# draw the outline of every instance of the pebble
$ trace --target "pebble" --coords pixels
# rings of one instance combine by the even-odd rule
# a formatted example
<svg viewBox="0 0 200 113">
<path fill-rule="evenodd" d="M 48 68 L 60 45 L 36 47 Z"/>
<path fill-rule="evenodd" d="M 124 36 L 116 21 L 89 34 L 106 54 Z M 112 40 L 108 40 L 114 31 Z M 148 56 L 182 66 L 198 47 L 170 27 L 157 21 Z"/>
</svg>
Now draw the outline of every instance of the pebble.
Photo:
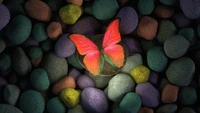
<svg viewBox="0 0 200 113">
<path fill-rule="evenodd" d="M 0 30 L 1 30 L 5 27 L 7 27 L 5 26 L 9 23 L 10 19 L 10 14 L 9 10 L 4 4 L 0 4 L 0 11 L 1 9 L 0 16 L 0 21 L 1 19 L 0 24 Z"/>
<path fill-rule="evenodd" d="M 66 88 L 70 88 L 75 89 L 76 85 L 74 78 L 71 76 L 66 76 L 54 84 L 52 88 L 52 92 L 57 95 L 59 95 L 63 89 L 64 90 Z"/>
<path fill-rule="evenodd" d="M 159 0 L 162 4 L 168 5 L 172 5 L 177 1 L 175 0 Z"/>
<path fill-rule="evenodd" d="M 74 78 L 75 81 L 77 81 L 78 77 L 81 76 L 81 72 L 75 68 L 73 68 L 69 71 L 68 75 Z"/>
<path fill-rule="evenodd" d="M 167 67 L 168 62 L 168 58 L 165 54 L 164 50 L 162 46 L 157 46 L 150 48 L 147 53 L 147 63 L 150 69 L 157 72 L 161 72 L 165 70 Z"/>
<path fill-rule="evenodd" d="M 145 53 L 147 53 L 149 49 L 155 46 L 158 46 L 158 43 L 156 39 L 155 38 L 152 40 L 148 40 L 142 39 L 141 41 L 142 49 L 143 49 Z"/>
<path fill-rule="evenodd" d="M 9 10 L 11 14 L 11 15 L 15 16 L 19 14 L 25 14 L 24 7 L 23 9 L 24 5 L 23 7 L 24 1 L 25 0 L 12 1 L 14 0 L 4 0 L 3 3 L 4 5 L 5 3 L 5 5 Z"/>
<path fill-rule="evenodd" d="M 19 104 L 19 106 L 23 113 L 43 113 L 45 109 L 45 101 L 42 95 L 38 91 L 32 90 L 28 90 L 24 92 L 23 92 L 20 97 Z"/>
<path fill-rule="evenodd" d="M 165 86 L 162 92 L 162 94 L 161 99 L 163 103 L 172 103 L 176 102 L 176 101 L 178 97 L 179 87 L 174 85 L 169 84 Z"/>
<path fill-rule="evenodd" d="M 149 82 L 145 82 L 147 83 L 138 84 L 135 89 L 135 92 L 139 95 L 142 100 L 142 105 L 146 107 L 157 107 L 159 105 L 160 101 L 160 94 L 158 90 L 151 84 Z"/>
<path fill-rule="evenodd" d="M 190 107 L 185 107 L 181 109 L 179 113 L 197 113 L 194 111 L 195 110 Z"/>
<path fill-rule="evenodd" d="M 61 99 L 67 107 L 72 108 L 74 107 L 79 103 L 80 99 L 80 94 L 82 94 L 78 91 L 74 89 L 70 88 L 66 88 L 63 90 L 62 91 L 60 94 L 60 97 Z"/>
<path fill-rule="evenodd" d="M 28 15 L 31 17 L 40 21 L 49 22 L 51 20 L 52 14 L 51 7 L 50 9 L 49 5 L 44 2 L 40 0 L 30 0 L 26 2 L 25 5 L 25 9 Z"/>
<path fill-rule="evenodd" d="M 101 0 L 95 0 L 92 5 L 92 8 L 93 16 L 99 20 L 105 20 L 113 18 L 117 12 L 119 8 L 119 4 L 118 4 L 117 0 L 111 0 L 107 1 Z"/>
<path fill-rule="evenodd" d="M 138 3 L 138 7 L 140 14 L 145 15 L 150 15 L 153 11 L 155 6 L 154 1 L 155 0 L 139 0 Z"/>
<path fill-rule="evenodd" d="M 89 87 L 94 87 L 95 85 L 95 83 L 93 79 L 88 76 L 84 75 L 80 75 L 82 76 L 79 76 L 77 80 L 77 84 L 80 89 L 83 89 Z"/>
<path fill-rule="evenodd" d="M 194 45 L 196 43 L 197 39 L 195 31 L 193 28 L 184 28 L 180 30 L 179 29 L 178 35 L 181 35 L 185 38 L 190 42 L 190 45 Z"/>
<path fill-rule="evenodd" d="M 181 58 L 180 58 L 171 62 L 170 63 L 168 67 L 165 72 L 168 79 L 170 83 L 180 86 L 188 86 L 190 83 L 194 75 L 195 68 L 195 64 L 194 64 L 193 60 L 187 57 L 183 57 Z"/>
<path fill-rule="evenodd" d="M 12 62 L 13 70 L 20 76 L 28 76 L 26 75 L 30 74 L 31 70 L 32 70 L 32 66 L 30 61 L 23 49 L 19 47 L 15 47 L 12 52 L 11 59 L 12 57 Z"/>
<path fill-rule="evenodd" d="M 15 106 L 17 102 L 20 95 L 20 88 L 19 90 L 18 86 L 10 84 L 9 84 L 5 86 L 4 91 L 4 98 L 7 103 L 11 105 Z"/>
<path fill-rule="evenodd" d="M 10 55 L 6 53 L 2 53 L 1 55 L 0 53 L 0 72 L 4 72 L 10 69 L 12 65 L 11 55 L 10 57 Z"/>
<path fill-rule="evenodd" d="M 163 5 L 158 5 L 155 9 L 155 11 L 154 12 L 157 17 L 165 19 L 170 18 L 174 15 L 174 8 L 173 8 L 169 6 Z"/>
<path fill-rule="evenodd" d="M 141 107 L 139 111 L 137 112 L 140 113 L 154 113 L 153 109 L 146 107 Z"/>
<path fill-rule="evenodd" d="M 36 59 L 42 56 L 43 53 L 41 48 L 36 46 L 32 46 L 29 50 L 29 55 L 31 59 Z"/>
<path fill-rule="evenodd" d="M 61 58 L 57 56 L 52 52 L 50 52 L 46 54 L 41 63 L 42 63 L 42 67 L 47 73 L 50 83 L 53 84 L 60 80 L 62 78 L 66 76 L 68 72 L 68 67 L 67 60 L 65 58 Z"/>
<path fill-rule="evenodd" d="M 83 0 L 66 0 L 66 2 L 74 4 L 80 6 L 83 4 Z"/>
<path fill-rule="evenodd" d="M 130 74 L 131 70 L 135 68 L 136 66 L 144 64 L 143 63 L 143 62 L 141 54 L 136 53 L 132 55 L 127 57 L 126 61 L 124 66 L 122 67 L 121 72 L 128 74 Z"/>
<path fill-rule="evenodd" d="M 137 66 L 134 68 L 133 69 L 130 73 L 130 74 L 134 79 L 137 84 L 139 84 L 147 82 L 149 78 L 150 72 L 150 70 L 146 67 L 144 65 L 140 65 L 138 66 Z"/>
<path fill-rule="evenodd" d="M 54 41 L 49 38 L 47 38 L 47 39 L 41 42 L 40 43 L 40 47 L 41 47 L 43 51 L 48 52 L 53 48 L 54 48 Z"/>
<path fill-rule="evenodd" d="M 63 32 L 62 31 L 62 27 L 60 23 L 55 21 L 51 22 L 48 26 L 46 30 L 48 37 L 52 39 L 57 39 Z"/>
<path fill-rule="evenodd" d="M 5 50 L 6 46 L 6 42 L 1 38 L 0 39 L 0 53 L 1 53 Z"/>
<path fill-rule="evenodd" d="M 119 105 L 119 106 L 121 113 L 137 113 L 139 110 L 142 104 L 142 102 L 140 96 L 138 94 L 131 92 L 129 93 L 128 93 L 124 96 Z"/>
<path fill-rule="evenodd" d="M 84 69 L 84 68 L 81 64 L 77 58 L 77 52 L 75 52 L 75 53 L 68 57 L 67 58 L 68 63 L 77 69 Z"/>
<path fill-rule="evenodd" d="M 26 41 L 31 33 L 32 25 L 32 24 L 29 18 L 25 16 L 20 14 L 20 15 L 15 16 L 9 23 L 6 27 L 5 32 L 6 35 L 9 40 L 10 41 L 12 41 L 10 42 L 17 45 L 21 44 Z"/>
<path fill-rule="evenodd" d="M 195 88 L 191 86 L 186 86 L 188 87 L 181 87 L 178 95 L 178 99 L 181 104 L 186 105 L 193 105 L 197 100 L 197 93 Z"/>
<path fill-rule="evenodd" d="M 48 76 L 45 70 L 41 68 L 37 68 L 33 70 L 30 76 L 30 80 L 33 88 L 38 91 L 45 91 L 49 88 L 50 84 L 48 77 Z"/>
<path fill-rule="evenodd" d="M 46 40 L 48 37 L 47 33 L 46 32 L 46 24 L 44 23 L 36 23 L 33 27 L 32 33 L 31 33 L 34 39 L 39 42 Z"/>
<path fill-rule="evenodd" d="M 16 107 L 12 105 L 6 104 L 0 104 L 0 113 L 23 113 L 21 110 Z"/>
<path fill-rule="evenodd" d="M 189 26 L 191 24 L 191 20 L 187 18 L 184 14 L 179 12 L 175 12 L 174 16 L 173 14 L 173 19 L 176 26 L 176 27 L 181 28 L 183 28 Z"/>
<path fill-rule="evenodd" d="M 147 40 L 153 40 L 155 38 L 157 31 L 158 26 L 158 22 L 153 18 L 149 16 L 143 16 L 145 17 L 141 17 L 143 18 L 141 19 L 137 28 L 137 34 L 141 37 Z"/>
<path fill-rule="evenodd" d="M 59 57 L 63 58 L 68 57 L 75 53 L 76 49 L 76 47 L 74 43 L 69 39 L 69 34 L 64 34 L 62 35 L 61 35 L 56 43 L 54 48 L 55 50 L 55 54 Z"/>
<path fill-rule="evenodd" d="M 83 109 L 88 113 L 107 113 L 109 105 L 108 100 L 103 91 L 99 89 L 90 87 L 88 87 L 84 89 L 83 90 L 81 94 L 81 101 Z"/>
<path fill-rule="evenodd" d="M 165 104 L 161 106 L 156 110 L 156 113 L 176 113 L 178 109 L 178 106 L 175 104 Z"/>
<path fill-rule="evenodd" d="M 154 85 L 157 85 L 159 80 L 158 81 L 159 77 L 158 73 L 157 73 L 153 71 L 151 71 L 150 74 L 149 78 L 149 82 Z"/>
<path fill-rule="evenodd" d="M 49 113 L 66 113 L 66 111 L 67 111 L 65 106 L 62 101 L 61 101 L 59 97 L 54 97 L 50 99 L 47 101 L 47 103 L 46 108 L 48 112 Z"/>
<path fill-rule="evenodd" d="M 164 50 L 166 54 L 169 58 L 173 58 L 174 59 L 179 58 L 183 56 L 184 56 L 188 49 L 190 45 L 189 41 L 182 36 L 180 35 L 174 35 L 176 36 L 169 37 L 164 43 Z"/>
<path fill-rule="evenodd" d="M 121 101 L 121 100 L 124 96 L 126 93 L 133 91 L 135 87 L 135 83 L 131 76 L 130 76 L 127 74 L 121 73 L 116 74 L 113 78 L 112 76 L 112 78 L 109 82 L 108 87 L 108 98 L 114 102 L 118 102 Z"/>
<path fill-rule="evenodd" d="M 60 19 L 61 19 L 63 23 L 68 24 L 75 24 L 77 20 L 78 20 L 82 13 L 81 7 L 73 4 L 69 4 L 65 6 L 60 9 L 59 12 Z"/>
<path fill-rule="evenodd" d="M 31 64 L 32 62 L 33 67 L 38 67 L 41 62 L 43 58 L 43 55 L 38 58 L 36 59 L 31 59 Z"/>
<path fill-rule="evenodd" d="M 120 18 L 119 29 L 120 33 L 123 35 L 129 34 L 135 30 L 138 24 L 138 15 L 136 11 L 132 7 L 126 6 L 124 8 L 123 6 L 117 14 L 115 18 Z M 114 1 L 116 0 L 111 0 Z M 104 0 L 100 0 L 102 1 Z"/>
<path fill-rule="evenodd" d="M 83 109 L 81 105 L 78 105 L 73 108 L 69 109 L 68 108 L 68 113 L 86 113 L 84 109 Z"/>
</svg>

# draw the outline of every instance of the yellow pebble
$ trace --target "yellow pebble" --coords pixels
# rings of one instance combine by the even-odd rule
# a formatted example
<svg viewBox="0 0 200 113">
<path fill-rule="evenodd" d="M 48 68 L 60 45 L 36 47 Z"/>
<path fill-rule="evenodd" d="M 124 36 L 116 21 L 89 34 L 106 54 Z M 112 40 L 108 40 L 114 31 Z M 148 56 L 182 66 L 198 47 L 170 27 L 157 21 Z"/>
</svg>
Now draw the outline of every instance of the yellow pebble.
<svg viewBox="0 0 200 113">
<path fill-rule="evenodd" d="M 61 99 L 67 107 L 71 107 L 71 108 L 76 106 L 79 102 L 80 98 L 80 92 L 74 89 L 70 88 L 67 88 L 61 91 L 63 92 L 60 93 L 60 97 Z"/>
<path fill-rule="evenodd" d="M 134 79 L 137 84 L 143 83 L 148 81 L 149 76 L 150 72 L 150 70 L 146 67 L 142 65 L 141 65 L 134 67 L 131 71 L 130 73 L 131 75 Z"/>
</svg>

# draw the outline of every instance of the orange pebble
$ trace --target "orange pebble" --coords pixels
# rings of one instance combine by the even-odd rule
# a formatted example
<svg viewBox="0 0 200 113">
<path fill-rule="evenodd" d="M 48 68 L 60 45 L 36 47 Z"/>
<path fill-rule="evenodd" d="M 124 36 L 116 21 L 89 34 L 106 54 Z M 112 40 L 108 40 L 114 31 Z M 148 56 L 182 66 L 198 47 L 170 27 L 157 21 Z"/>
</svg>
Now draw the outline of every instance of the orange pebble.
<svg viewBox="0 0 200 113">
<path fill-rule="evenodd" d="M 174 9 L 168 6 L 162 5 L 158 5 L 155 10 L 154 12 L 156 16 L 158 16 L 160 18 L 168 18 L 172 17 L 174 13 Z"/>
<path fill-rule="evenodd" d="M 43 58 L 43 56 L 40 56 L 40 57 L 36 59 L 32 59 L 31 62 L 33 66 L 34 67 L 38 67 Z"/>
<path fill-rule="evenodd" d="M 178 96 L 179 87 L 174 85 L 169 84 L 167 85 L 166 85 L 162 92 L 162 98 L 161 99 L 163 103 L 172 103 L 176 101 Z"/>
<path fill-rule="evenodd" d="M 71 88 L 75 89 L 76 86 L 74 78 L 71 76 L 67 76 L 63 78 L 55 84 L 54 85 L 52 89 L 52 92 L 57 95 L 59 95 L 62 90 L 66 88 Z"/>
<path fill-rule="evenodd" d="M 83 4 L 83 0 L 66 0 L 66 2 L 74 4 L 80 6 Z"/>
<path fill-rule="evenodd" d="M 60 23 L 58 22 L 52 22 L 48 25 L 47 29 L 47 33 L 49 38 L 53 39 L 57 39 L 62 33 L 62 28 Z"/>
<path fill-rule="evenodd" d="M 144 16 L 139 23 L 137 30 L 137 34 L 141 37 L 145 38 L 147 40 L 153 40 L 155 38 L 157 30 L 158 24 L 158 22 L 153 18 L 149 16 Z"/>
<path fill-rule="evenodd" d="M 153 109 L 146 107 L 141 107 L 139 111 L 137 112 L 140 113 L 154 113 Z"/>
</svg>

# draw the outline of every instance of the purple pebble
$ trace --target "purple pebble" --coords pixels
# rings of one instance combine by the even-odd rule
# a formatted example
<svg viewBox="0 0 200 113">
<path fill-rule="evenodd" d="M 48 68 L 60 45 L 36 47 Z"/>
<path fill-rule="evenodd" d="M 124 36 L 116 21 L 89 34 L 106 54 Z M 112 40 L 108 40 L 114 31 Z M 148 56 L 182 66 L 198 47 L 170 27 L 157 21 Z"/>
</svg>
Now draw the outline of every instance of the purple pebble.
<svg viewBox="0 0 200 113">
<path fill-rule="evenodd" d="M 99 26 L 101 26 L 99 22 L 93 17 L 86 17 L 79 19 L 74 25 L 70 26 L 69 26 L 67 31 L 70 33 L 76 33 L 86 35 L 92 35 L 97 34 L 101 27 Z"/>
<path fill-rule="evenodd" d="M 81 89 L 83 89 L 87 87 L 94 87 L 95 85 L 94 80 L 88 76 L 84 75 L 80 75 L 82 76 L 78 77 L 77 82 L 78 87 Z"/>
<path fill-rule="evenodd" d="M 158 81 L 158 74 L 155 72 L 151 71 L 150 73 L 149 82 L 154 85 L 157 85 Z"/>
<path fill-rule="evenodd" d="M 59 57 L 63 58 L 71 56 L 76 50 L 75 44 L 69 39 L 69 35 L 67 34 L 63 34 L 58 40 L 55 45 L 55 54 Z"/>
<path fill-rule="evenodd" d="M 119 27 L 120 33 L 124 35 L 125 34 L 129 34 L 134 31 L 138 24 L 138 16 L 135 10 L 131 7 L 127 7 L 129 6 L 125 7 L 121 8 L 121 9 L 117 15 L 116 18 L 120 18 L 120 23 Z"/>
<path fill-rule="evenodd" d="M 78 77 L 82 75 L 81 74 L 76 68 L 73 68 L 69 73 L 68 75 L 73 77 L 76 82 L 78 78 Z"/>
<path fill-rule="evenodd" d="M 143 54 L 141 45 L 138 40 L 132 37 L 123 37 L 122 40 L 123 43 L 125 44 L 129 51 L 129 55 L 130 53 L 131 55 L 135 53 L 139 53 L 142 54 L 142 52 Z"/>
<path fill-rule="evenodd" d="M 107 97 L 106 96 L 102 90 L 95 88 L 90 87 L 86 88 L 82 91 L 81 96 L 81 101 L 83 108 L 87 111 L 85 112 L 92 113 L 107 113 L 108 107 L 109 106 Z"/>
<path fill-rule="evenodd" d="M 158 90 L 152 85 L 148 82 L 140 84 L 139 83 L 136 87 L 136 89 L 135 89 L 137 94 L 140 95 L 140 96 L 142 100 L 142 104 L 147 107 L 157 107 L 159 105 L 160 101 L 160 95 Z"/>
<path fill-rule="evenodd" d="M 10 19 L 10 13 L 8 9 L 5 5 L 1 4 L 0 5 L 0 30 L 1 30 L 9 23 Z"/>
<path fill-rule="evenodd" d="M 7 85 L 7 82 L 4 78 L 0 76 L 0 87 Z"/>
<path fill-rule="evenodd" d="M 180 6 L 185 16 L 190 19 L 196 19 L 200 17 L 200 6 L 199 8 L 200 4 L 200 0 L 180 0 Z"/>
</svg>

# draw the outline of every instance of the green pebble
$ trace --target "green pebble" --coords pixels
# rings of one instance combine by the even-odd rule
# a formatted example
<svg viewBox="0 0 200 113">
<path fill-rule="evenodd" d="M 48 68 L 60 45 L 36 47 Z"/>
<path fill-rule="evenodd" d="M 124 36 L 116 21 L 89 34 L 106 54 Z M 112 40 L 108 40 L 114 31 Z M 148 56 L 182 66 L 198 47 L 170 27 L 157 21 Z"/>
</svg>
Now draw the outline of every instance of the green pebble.
<svg viewBox="0 0 200 113">
<path fill-rule="evenodd" d="M 86 113 L 82 107 L 81 105 L 78 105 L 73 108 L 69 109 L 68 108 L 68 113 Z"/>
<path fill-rule="evenodd" d="M 75 53 L 68 57 L 67 58 L 68 63 L 74 67 L 78 69 L 84 69 L 84 67 L 82 66 L 77 58 L 77 53 L 75 51 Z"/>
<path fill-rule="evenodd" d="M 190 45 L 194 45 L 196 43 L 197 39 L 196 34 L 195 36 L 195 32 L 193 28 L 185 28 L 181 29 L 178 33 L 178 35 L 181 35 L 185 38 L 190 42 Z"/>
<path fill-rule="evenodd" d="M 84 6 L 84 10 L 83 8 L 84 13 L 92 15 L 93 13 L 92 9 L 92 5 L 88 5 Z"/>
<path fill-rule="evenodd" d="M 41 47 L 43 51 L 47 52 L 51 50 L 53 47 L 54 49 L 54 44 L 55 42 L 49 38 L 44 41 L 40 42 L 40 47 Z"/>
<path fill-rule="evenodd" d="M 175 0 L 159 0 L 160 2 L 166 5 L 172 5 L 177 1 Z"/>
<path fill-rule="evenodd" d="M 148 15 L 152 13 L 154 9 L 155 5 L 154 7 L 154 0 L 139 0 L 138 2 L 138 6 L 139 12 L 143 15 Z"/>
<path fill-rule="evenodd" d="M 121 113 L 137 113 L 141 107 L 142 103 L 140 96 L 138 94 L 131 92 L 129 93 L 127 93 L 123 98 L 119 105 L 119 106 Z"/>
<path fill-rule="evenodd" d="M 166 75 L 170 83 L 180 86 L 188 86 L 190 84 L 192 79 L 194 75 L 195 69 L 195 65 L 192 59 L 191 59 L 187 57 L 184 57 L 180 58 L 171 62 L 166 70 Z"/>
<path fill-rule="evenodd" d="M 182 103 L 180 104 L 187 105 L 193 105 L 197 100 L 197 93 L 194 87 L 190 86 L 186 86 L 188 87 L 184 87 L 180 88 L 180 90 L 178 96 L 178 100 Z"/>
<path fill-rule="evenodd" d="M 166 78 L 162 78 L 162 79 L 159 86 L 159 90 L 162 91 L 163 91 L 164 87 L 168 84 L 169 84 L 169 82 Z"/>
<path fill-rule="evenodd" d="M 38 91 L 45 91 L 49 88 L 50 84 L 48 77 L 48 76 L 45 70 L 40 68 L 36 68 L 38 69 L 34 69 L 31 74 L 30 76 L 30 80 L 33 88 Z"/>
<path fill-rule="evenodd" d="M 11 105 L 16 105 L 18 99 L 20 95 L 20 89 L 15 85 L 9 84 L 8 86 L 7 84 L 4 90 L 4 98 L 7 103 Z"/>
<path fill-rule="evenodd" d="M 0 113 L 23 113 L 21 110 L 16 107 L 12 106 L 14 105 L 4 104 L 0 104 Z"/>
<path fill-rule="evenodd" d="M 1 55 L 0 53 L 0 72 L 3 72 L 9 69 L 12 65 L 11 63 L 12 63 L 10 55 L 6 53 L 2 53 Z"/>
<path fill-rule="evenodd" d="M 20 97 L 19 104 L 20 109 L 24 112 L 22 113 L 43 113 L 45 109 L 45 101 L 42 95 L 38 91 L 32 90 L 28 90 L 24 92 L 23 92 Z"/>
<path fill-rule="evenodd" d="M 29 51 L 29 55 L 31 59 L 36 59 L 40 57 L 41 55 L 42 57 L 42 49 L 39 47 L 34 46 L 30 48 Z"/>
<path fill-rule="evenodd" d="M 159 46 L 156 46 L 152 48 L 147 52 L 147 61 L 149 68 L 153 70 L 153 71 L 160 72 L 164 71 L 165 70 L 167 66 L 168 60 L 167 56 L 165 54 L 163 47 Z"/>
<path fill-rule="evenodd" d="M 153 40 L 148 40 L 142 39 L 141 42 L 142 47 L 145 52 L 147 53 L 149 49 L 153 47 L 158 45 L 156 40 L 155 39 Z"/>
<path fill-rule="evenodd" d="M 31 33 L 32 25 L 31 21 L 26 16 L 22 15 L 18 15 L 14 17 L 6 27 L 5 31 L 6 35 L 11 42 L 12 43 L 17 45 L 21 44 L 26 41 Z"/>
<path fill-rule="evenodd" d="M 110 19 L 115 16 L 115 15 L 117 12 L 119 8 L 119 6 L 117 0 L 95 0 L 92 7 L 93 14 L 97 19 L 101 20 L 105 20 Z"/>
<path fill-rule="evenodd" d="M 177 109 L 178 111 L 178 106 L 175 104 L 165 104 L 161 106 L 157 109 L 156 113 L 176 113 Z"/>
<path fill-rule="evenodd" d="M 36 23 L 33 27 L 32 34 L 33 38 L 37 41 L 40 42 L 45 40 L 49 37 L 48 36 L 46 33 L 46 27 L 45 23 Z"/>
<path fill-rule="evenodd" d="M 0 53 L 2 53 L 5 50 L 6 47 L 6 42 L 1 38 L 1 36 L 0 36 Z M 1 35 L 1 34 L 0 34 Z"/>
<path fill-rule="evenodd" d="M 47 109 L 48 113 L 66 113 L 66 108 L 62 101 L 61 101 L 59 97 L 55 97 L 53 98 L 49 100 L 48 99 L 47 105 Z"/>
<path fill-rule="evenodd" d="M 189 107 L 185 107 L 181 109 L 179 113 L 196 113 L 195 110 Z"/>
<path fill-rule="evenodd" d="M 176 27 L 170 20 L 164 19 L 165 20 L 161 20 L 159 23 L 158 30 L 157 34 L 156 39 L 157 40 L 159 44 L 163 45 L 166 39 L 175 35 L 177 31 Z"/>
<path fill-rule="evenodd" d="M 61 19 L 63 23 L 68 24 L 75 24 L 76 22 L 82 14 L 82 10 L 81 7 L 74 4 L 70 4 L 66 5 L 65 7 L 63 7 L 59 10 L 59 14 L 60 18 Z"/>
</svg>

